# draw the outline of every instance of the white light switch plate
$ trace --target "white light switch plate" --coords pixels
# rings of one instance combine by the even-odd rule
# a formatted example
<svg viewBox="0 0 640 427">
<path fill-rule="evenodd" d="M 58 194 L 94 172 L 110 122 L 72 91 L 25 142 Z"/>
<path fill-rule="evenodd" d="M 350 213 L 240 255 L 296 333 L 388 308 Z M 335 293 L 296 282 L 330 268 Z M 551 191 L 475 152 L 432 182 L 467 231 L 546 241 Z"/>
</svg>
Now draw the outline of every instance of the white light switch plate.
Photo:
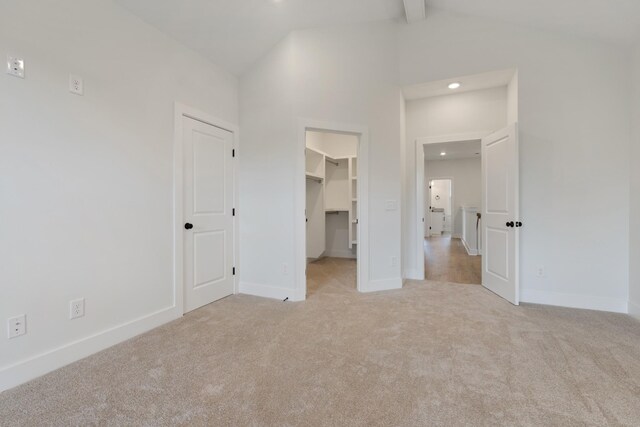
<svg viewBox="0 0 640 427">
<path fill-rule="evenodd" d="M 394 200 L 387 200 L 385 203 L 385 207 L 386 211 L 393 211 L 397 210 L 397 202 Z"/>
<path fill-rule="evenodd" d="M 25 69 L 24 60 L 21 58 L 12 57 L 7 55 L 7 64 L 6 73 L 19 78 L 24 78 Z"/>
</svg>

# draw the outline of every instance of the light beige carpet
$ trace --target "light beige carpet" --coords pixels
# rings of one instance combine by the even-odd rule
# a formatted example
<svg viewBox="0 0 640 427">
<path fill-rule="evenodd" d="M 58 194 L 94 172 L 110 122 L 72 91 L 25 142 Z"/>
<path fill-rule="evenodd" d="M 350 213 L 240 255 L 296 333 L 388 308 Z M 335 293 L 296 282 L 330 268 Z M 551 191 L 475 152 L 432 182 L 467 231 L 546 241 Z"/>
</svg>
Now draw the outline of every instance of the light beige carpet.
<svg viewBox="0 0 640 427">
<path fill-rule="evenodd" d="M 355 289 L 355 262 L 328 259 L 309 266 L 310 296 L 305 303 L 282 302 L 241 295 L 230 297 L 191 313 L 179 320 L 0 395 L 0 425 L 119 425 L 357 426 L 466 425 L 473 426 L 517 426 L 640 425 L 640 323 L 624 315 L 538 306 L 514 307 L 479 286 L 410 282 L 400 291 L 359 295 Z"/>
</svg>

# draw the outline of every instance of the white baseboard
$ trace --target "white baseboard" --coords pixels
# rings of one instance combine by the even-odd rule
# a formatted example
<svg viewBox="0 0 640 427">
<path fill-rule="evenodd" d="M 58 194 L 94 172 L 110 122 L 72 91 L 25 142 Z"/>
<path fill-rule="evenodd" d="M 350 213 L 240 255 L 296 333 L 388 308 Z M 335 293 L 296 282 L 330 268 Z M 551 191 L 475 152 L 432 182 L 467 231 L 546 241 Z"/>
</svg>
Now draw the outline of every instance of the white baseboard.
<svg viewBox="0 0 640 427">
<path fill-rule="evenodd" d="M 424 280 L 424 276 L 420 276 L 420 275 L 417 269 L 407 269 L 404 274 L 404 278 L 406 279 L 413 280 Z"/>
<path fill-rule="evenodd" d="M 403 283 L 402 278 L 398 277 L 398 278 L 383 279 L 370 281 L 361 291 L 366 293 L 369 292 L 374 292 L 390 290 L 401 289 Z"/>
<path fill-rule="evenodd" d="M 628 303 L 628 314 L 639 319 L 640 321 L 640 303 L 629 300 Z"/>
<path fill-rule="evenodd" d="M 462 242 L 469 256 L 477 256 L 478 254 L 478 250 L 476 249 L 471 249 L 470 247 L 464 239 L 461 239 Z"/>
<path fill-rule="evenodd" d="M 239 293 L 244 294 L 267 298 L 278 299 L 283 300 L 287 298 L 292 301 L 299 300 L 296 297 L 296 293 L 294 289 L 273 286 L 267 285 L 244 282 L 240 282 Z"/>
<path fill-rule="evenodd" d="M 453 233 L 452 236 L 453 239 L 462 239 L 462 238 L 461 234 Z"/>
<path fill-rule="evenodd" d="M 5 367 L 0 368 L 0 392 L 9 389 L 60 368 L 98 352 L 181 317 L 182 313 L 174 307 L 169 307 L 150 314 L 113 327 L 95 334 L 63 345 L 27 359 Z"/>
<path fill-rule="evenodd" d="M 521 292 L 521 302 L 549 305 L 611 312 L 624 313 L 628 313 L 628 302 L 625 300 L 613 298 L 574 294 L 570 294 L 530 289 L 523 289 Z"/>
</svg>

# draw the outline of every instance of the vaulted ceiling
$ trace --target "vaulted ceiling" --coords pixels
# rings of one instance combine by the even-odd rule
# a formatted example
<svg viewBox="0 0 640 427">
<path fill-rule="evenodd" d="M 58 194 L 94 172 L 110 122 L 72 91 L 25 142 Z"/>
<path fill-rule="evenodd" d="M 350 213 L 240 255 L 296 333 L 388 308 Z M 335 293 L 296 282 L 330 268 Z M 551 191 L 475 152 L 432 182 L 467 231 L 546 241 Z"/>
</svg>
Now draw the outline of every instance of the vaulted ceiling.
<svg viewBox="0 0 640 427">
<path fill-rule="evenodd" d="M 239 74 L 264 55 L 280 40 L 293 30 L 307 28 L 405 18 L 403 0 L 114 0 L 140 18 L 234 73 Z M 640 39 L 640 0 L 427 0 L 427 18 L 431 7 L 455 12 L 499 19 L 508 22 L 606 40 L 617 43 L 631 43 Z"/>
<path fill-rule="evenodd" d="M 238 74 L 264 55 L 278 42 L 293 30 L 318 27 L 385 20 L 404 17 L 403 0 L 196 0 L 114 0 L 140 18 L 212 60 L 232 72 Z"/>
</svg>

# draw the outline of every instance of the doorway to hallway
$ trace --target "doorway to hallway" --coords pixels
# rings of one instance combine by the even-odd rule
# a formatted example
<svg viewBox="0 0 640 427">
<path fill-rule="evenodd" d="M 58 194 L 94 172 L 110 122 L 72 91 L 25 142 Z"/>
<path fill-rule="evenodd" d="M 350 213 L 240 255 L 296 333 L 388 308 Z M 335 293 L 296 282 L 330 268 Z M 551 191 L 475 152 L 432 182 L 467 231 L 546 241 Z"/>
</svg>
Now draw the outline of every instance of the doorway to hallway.
<svg viewBox="0 0 640 427">
<path fill-rule="evenodd" d="M 481 284 L 481 256 L 469 256 L 460 239 L 453 238 L 449 233 L 441 236 L 427 236 L 424 240 L 424 246 L 425 256 L 424 260 L 425 270 L 425 279 L 432 281 L 468 284 Z"/>
</svg>

